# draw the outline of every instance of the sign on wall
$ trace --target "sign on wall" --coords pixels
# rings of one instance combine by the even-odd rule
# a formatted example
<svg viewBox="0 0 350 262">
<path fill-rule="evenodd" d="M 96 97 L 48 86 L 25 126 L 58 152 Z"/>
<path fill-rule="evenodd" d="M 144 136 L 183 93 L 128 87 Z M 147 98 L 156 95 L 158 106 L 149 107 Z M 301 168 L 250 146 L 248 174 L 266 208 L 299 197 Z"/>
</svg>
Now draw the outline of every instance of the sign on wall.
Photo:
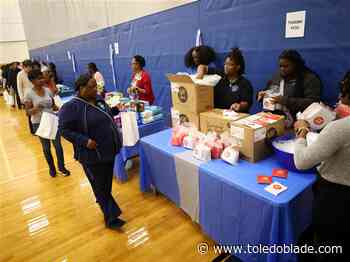
<svg viewBox="0 0 350 262">
<path fill-rule="evenodd" d="M 293 38 L 304 37 L 305 33 L 305 27 L 306 11 L 300 11 L 296 12 L 293 12 L 287 13 L 286 18 L 286 30 L 285 37 L 288 38 Z"/>
</svg>

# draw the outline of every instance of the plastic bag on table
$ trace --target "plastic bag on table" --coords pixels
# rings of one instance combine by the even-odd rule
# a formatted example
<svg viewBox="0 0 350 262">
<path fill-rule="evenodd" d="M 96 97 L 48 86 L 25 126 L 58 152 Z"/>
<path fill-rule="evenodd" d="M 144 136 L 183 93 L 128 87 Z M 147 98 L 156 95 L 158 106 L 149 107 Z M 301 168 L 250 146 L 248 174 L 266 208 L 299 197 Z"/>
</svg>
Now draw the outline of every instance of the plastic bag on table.
<svg viewBox="0 0 350 262">
<path fill-rule="evenodd" d="M 239 159 L 239 151 L 237 147 L 231 146 L 229 147 L 227 147 L 223 152 L 221 156 L 221 159 L 228 163 L 232 165 L 236 165 L 238 163 Z"/>
<path fill-rule="evenodd" d="M 182 126 L 178 126 L 174 128 L 173 127 L 172 133 L 171 144 L 174 146 L 181 146 L 183 145 L 183 141 L 185 137 L 189 135 L 190 130 L 188 127 Z"/>
<path fill-rule="evenodd" d="M 134 146 L 138 141 L 140 137 L 137 123 L 136 112 L 121 112 L 122 133 L 123 137 L 123 146 Z"/>
<path fill-rule="evenodd" d="M 211 158 L 214 159 L 218 159 L 220 158 L 222 153 L 224 149 L 224 147 L 223 143 L 219 140 L 217 141 L 216 141 L 211 149 Z"/>
<path fill-rule="evenodd" d="M 207 146 L 204 144 L 200 143 L 194 148 L 193 153 L 193 157 L 199 160 L 204 161 L 210 161 L 211 159 L 211 149 Z"/>
</svg>

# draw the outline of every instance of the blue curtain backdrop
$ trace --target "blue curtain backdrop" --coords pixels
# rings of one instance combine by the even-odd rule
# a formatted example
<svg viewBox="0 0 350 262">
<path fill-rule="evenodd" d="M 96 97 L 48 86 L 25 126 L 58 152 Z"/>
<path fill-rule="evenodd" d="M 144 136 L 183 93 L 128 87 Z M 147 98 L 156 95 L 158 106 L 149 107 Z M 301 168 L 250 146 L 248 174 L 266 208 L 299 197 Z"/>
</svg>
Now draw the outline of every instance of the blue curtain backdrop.
<svg viewBox="0 0 350 262">
<path fill-rule="evenodd" d="M 255 92 L 263 87 L 277 69 L 277 58 L 283 49 L 292 48 L 299 50 L 305 59 L 308 66 L 319 74 L 324 84 L 323 98 L 327 103 L 335 104 L 338 92 L 338 83 L 346 70 L 350 69 L 350 36 L 348 28 L 349 20 L 350 1 L 344 0 L 316 0 L 294 1 L 268 0 L 203 0 L 179 7 L 131 21 L 41 48 L 30 51 L 31 58 L 46 60 L 47 53 L 57 67 L 58 73 L 66 85 L 73 85 L 74 79 L 72 64 L 67 55 L 67 49 L 75 55 L 78 73 L 86 72 L 86 65 L 90 62 L 95 62 L 105 78 L 107 90 L 113 90 L 113 80 L 109 52 L 109 44 L 118 41 L 120 54 L 114 57 L 117 80 L 117 89 L 125 92 L 129 85 L 131 73 L 130 62 L 133 55 L 140 54 L 146 58 L 146 69 L 150 72 L 157 104 L 169 111 L 171 105 L 170 88 L 165 73 L 184 71 L 183 57 L 186 51 L 195 44 L 197 30 L 201 28 L 204 44 L 212 46 L 220 54 L 216 65 L 221 66 L 225 55 L 231 47 L 237 46 L 243 50 L 247 65 L 246 76 L 253 84 Z M 306 29 L 304 38 L 285 39 L 285 18 L 287 12 L 306 10 Z M 259 105 L 255 104 L 251 113 L 260 110 Z"/>
</svg>

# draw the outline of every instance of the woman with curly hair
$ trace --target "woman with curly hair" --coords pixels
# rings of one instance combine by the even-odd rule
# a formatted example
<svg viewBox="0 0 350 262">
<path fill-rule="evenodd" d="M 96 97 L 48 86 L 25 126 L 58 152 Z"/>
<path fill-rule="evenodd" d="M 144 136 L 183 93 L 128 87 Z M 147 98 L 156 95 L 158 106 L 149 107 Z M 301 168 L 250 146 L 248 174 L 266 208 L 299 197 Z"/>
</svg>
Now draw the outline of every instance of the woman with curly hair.
<svg viewBox="0 0 350 262">
<path fill-rule="evenodd" d="M 197 74 L 197 79 L 202 79 L 204 75 L 208 72 L 208 65 L 212 63 L 216 60 L 216 54 L 213 48 L 209 47 L 210 46 L 200 45 L 202 46 L 192 47 L 186 54 L 184 60 L 185 65 L 189 70 L 189 72 L 193 74 Z"/>
</svg>

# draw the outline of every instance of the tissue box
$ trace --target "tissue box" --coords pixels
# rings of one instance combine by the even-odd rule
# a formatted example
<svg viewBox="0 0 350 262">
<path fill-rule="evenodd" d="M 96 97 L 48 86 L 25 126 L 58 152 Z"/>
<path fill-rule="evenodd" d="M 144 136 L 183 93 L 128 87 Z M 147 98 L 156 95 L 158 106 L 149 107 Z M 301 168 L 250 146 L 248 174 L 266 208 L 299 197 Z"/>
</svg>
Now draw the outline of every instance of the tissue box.
<svg viewBox="0 0 350 262">
<path fill-rule="evenodd" d="M 207 112 L 201 113 L 200 116 L 200 128 L 202 132 L 206 133 L 212 131 L 219 133 L 222 133 L 230 130 L 231 122 L 247 117 L 250 114 L 238 113 L 233 112 L 235 111 L 228 110 L 214 109 L 214 110 Z"/>
<path fill-rule="evenodd" d="M 189 113 L 196 114 L 210 110 L 214 107 L 214 91 L 213 86 L 195 84 L 189 75 L 184 75 L 168 74 L 167 77 L 171 84 L 171 90 L 173 107 L 178 110 L 183 111 L 185 110 Z"/>
<path fill-rule="evenodd" d="M 332 121 L 336 118 L 336 113 L 330 110 L 330 109 L 323 105 L 318 103 L 313 103 L 301 114 L 298 115 L 298 119 L 302 119 L 308 122 L 309 123 L 312 130 L 319 130 L 323 128 Z"/>
<path fill-rule="evenodd" d="M 238 163 L 239 159 L 239 151 L 232 147 L 227 147 L 223 152 L 221 156 L 221 159 L 228 163 L 232 165 L 236 165 Z"/>
<path fill-rule="evenodd" d="M 234 122 L 231 125 L 231 136 L 235 137 L 236 139 L 241 141 L 241 145 L 240 152 L 243 158 L 251 162 L 256 162 L 261 160 L 272 154 L 272 149 L 270 143 L 266 141 L 266 138 L 270 139 L 275 137 L 284 135 L 285 129 L 284 116 L 274 115 L 274 114 L 262 112 Z"/>
<path fill-rule="evenodd" d="M 200 144 L 196 146 L 193 151 L 193 157 L 199 160 L 204 161 L 206 162 L 211 160 L 211 149 L 205 145 L 204 144 Z"/>
</svg>

